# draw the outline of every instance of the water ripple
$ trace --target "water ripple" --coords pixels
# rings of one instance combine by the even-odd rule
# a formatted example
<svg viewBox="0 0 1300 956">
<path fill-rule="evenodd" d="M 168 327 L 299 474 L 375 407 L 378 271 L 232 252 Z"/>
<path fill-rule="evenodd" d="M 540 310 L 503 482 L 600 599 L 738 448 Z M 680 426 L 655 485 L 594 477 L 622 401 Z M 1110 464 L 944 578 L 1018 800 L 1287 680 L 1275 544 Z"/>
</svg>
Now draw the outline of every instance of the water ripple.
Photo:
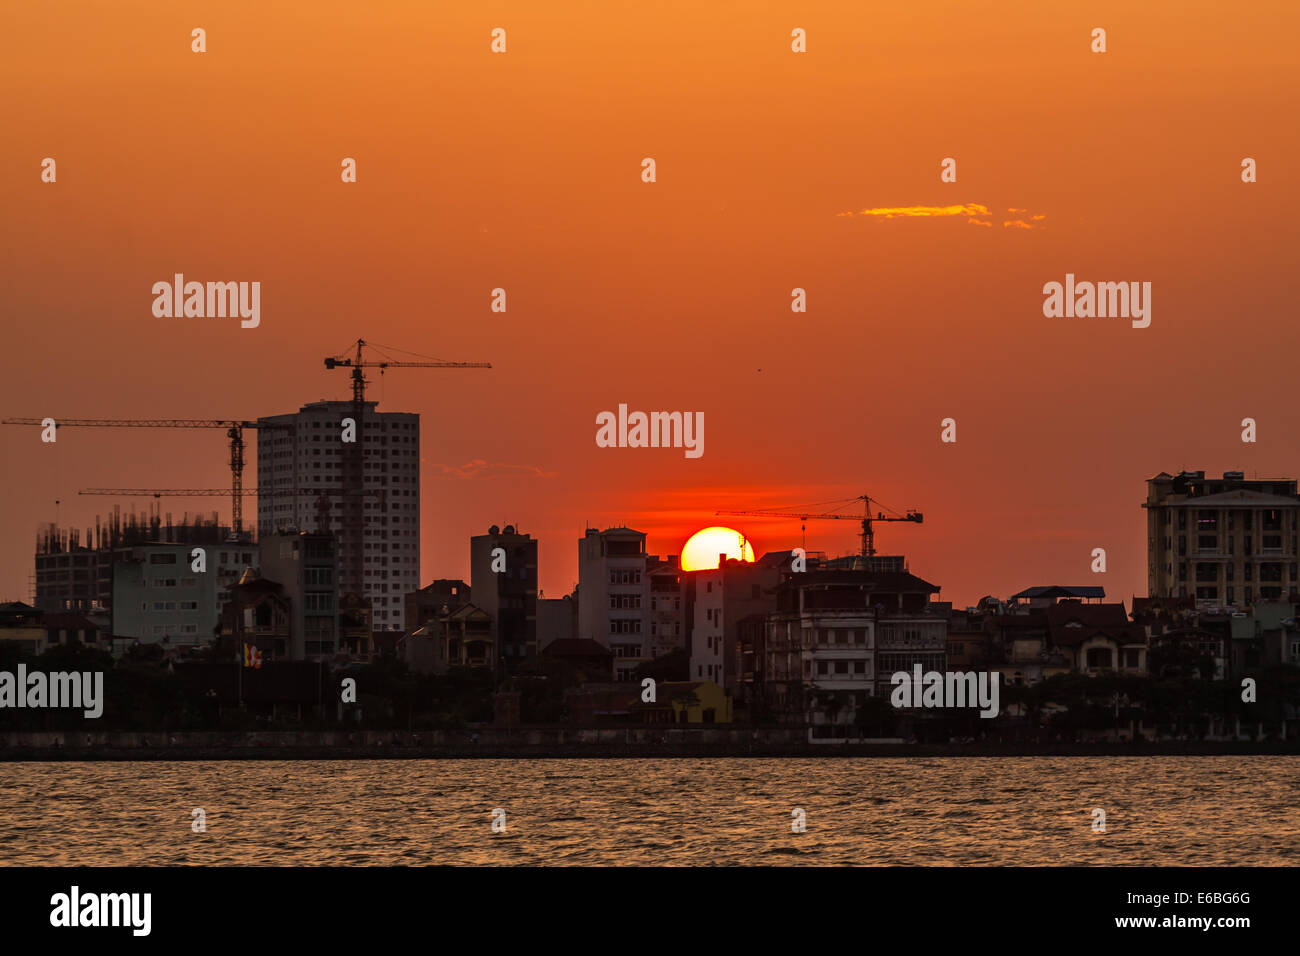
<svg viewBox="0 0 1300 956">
<path fill-rule="evenodd" d="M 1018 757 L 923 759 L 743 759 L 525 760 L 28 763 L 0 763 L 0 863 L 7 865 L 377 865 L 893 865 L 1289 865 L 1300 850 L 1300 827 L 1295 810 L 1297 757 Z M 1106 810 L 1106 833 L 1091 832 L 1093 807 Z M 206 811 L 206 833 L 191 832 L 191 809 Z M 806 812 L 806 833 L 790 830 L 796 806 Z M 506 810 L 506 832 L 492 832 L 493 809 Z"/>
</svg>

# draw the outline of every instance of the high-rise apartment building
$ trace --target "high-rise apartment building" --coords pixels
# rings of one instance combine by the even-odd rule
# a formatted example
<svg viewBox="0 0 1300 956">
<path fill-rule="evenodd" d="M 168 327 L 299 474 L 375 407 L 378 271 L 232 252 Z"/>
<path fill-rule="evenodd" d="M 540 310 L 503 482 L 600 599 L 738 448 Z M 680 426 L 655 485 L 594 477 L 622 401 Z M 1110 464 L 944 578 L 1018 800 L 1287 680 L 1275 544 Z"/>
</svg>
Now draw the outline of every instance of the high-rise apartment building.
<svg viewBox="0 0 1300 956">
<path fill-rule="evenodd" d="M 1246 479 L 1241 471 L 1224 471 L 1222 478 L 1206 478 L 1204 471 L 1185 471 L 1174 477 L 1164 472 L 1148 480 L 1148 500 L 1142 504 L 1148 513 L 1148 577 L 1150 597 L 1193 597 L 1200 607 L 1225 606 L 1248 608 L 1258 601 L 1282 599 L 1300 587 L 1297 540 L 1300 505 L 1296 479 Z"/>
<path fill-rule="evenodd" d="M 356 405 L 349 401 L 322 401 L 303 406 L 297 413 L 260 418 L 259 423 L 289 427 L 258 429 L 258 536 L 279 532 L 330 531 L 338 538 L 339 595 L 358 594 L 370 601 L 376 631 L 405 629 L 405 596 L 419 587 L 420 555 L 419 415 L 412 413 L 378 412 L 374 401 Z"/>
</svg>

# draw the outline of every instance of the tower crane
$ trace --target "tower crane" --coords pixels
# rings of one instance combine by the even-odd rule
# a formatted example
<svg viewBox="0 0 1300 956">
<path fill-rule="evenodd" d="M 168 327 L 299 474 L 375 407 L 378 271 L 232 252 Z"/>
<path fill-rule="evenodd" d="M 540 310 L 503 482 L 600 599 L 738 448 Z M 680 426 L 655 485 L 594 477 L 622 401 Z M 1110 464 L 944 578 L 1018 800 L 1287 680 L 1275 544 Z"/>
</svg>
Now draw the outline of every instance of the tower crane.
<svg viewBox="0 0 1300 956">
<path fill-rule="evenodd" d="M 343 592 L 353 591 L 359 595 L 364 593 L 362 545 L 364 522 L 360 492 L 364 483 L 364 420 L 366 379 L 362 369 L 379 368 L 381 376 L 388 368 L 492 368 L 489 362 L 450 362 L 392 347 L 381 345 L 358 338 L 355 343 L 355 354 L 344 353 L 324 359 L 325 369 L 351 368 L 352 416 L 355 434 L 346 454 L 342 456 L 343 485 L 352 494 L 347 498 L 343 526 L 348 532 L 348 544 L 340 551 L 346 551 L 346 560 L 340 575 Z M 391 359 L 380 350 L 388 350 L 414 356 L 416 361 Z M 379 360 L 363 358 L 363 348 L 379 355 Z"/>
<path fill-rule="evenodd" d="M 243 429 L 273 428 L 292 429 L 290 425 L 244 420 L 171 419 L 69 419 L 55 419 L 56 427 L 74 426 L 79 427 L 217 428 L 226 430 L 230 445 L 231 488 L 229 493 L 232 505 L 232 532 L 237 536 L 242 533 L 242 508 L 244 455 L 245 443 L 243 437 Z M 0 421 L 4 424 L 44 426 L 44 420 L 33 418 L 7 418 Z"/>
<path fill-rule="evenodd" d="M 324 359 L 325 369 L 348 367 L 352 369 L 351 380 L 354 404 L 364 403 L 365 386 L 367 382 L 362 371 L 365 368 L 380 368 L 380 375 L 389 367 L 451 368 L 492 368 L 489 362 L 451 362 L 434 359 L 428 356 L 419 356 L 427 361 L 395 361 L 385 357 L 379 361 L 367 361 L 362 359 L 362 349 L 368 347 L 373 350 L 382 348 L 400 352 L 404 351 L 395 347 L 378 345 L 359 338 L 355 344 L 355 357 L 348 357 L 345 353 Z M 404 353 L 415 355 L 419 353 Z"/>
<path fill-rule="evenodd" d="M 811 508 L 838 504 L 842 506 L 855 502 L 863 502 L 863 513 L 861 517 L 852 514 L 834 513 L 817 513 L 810 510 L 800 511 L 766 510 L 744 511 L 716 511 L 717 516 L 751 516 L 797 518 L 802 522 L 812 519 L 821 520 L 856 520 L 861 522 L 861 555 L 865 558 L 873 557 L 876 553 L 874 542 L 874 522 L 905 522 L 923 523 L 923 514 L 912 509 L 901 515 L 890 509 L 872 514 L 872 503 L 885 508 L 880 502 L 864 494 L 852 498 L 814 504 Z"/>
</svg>

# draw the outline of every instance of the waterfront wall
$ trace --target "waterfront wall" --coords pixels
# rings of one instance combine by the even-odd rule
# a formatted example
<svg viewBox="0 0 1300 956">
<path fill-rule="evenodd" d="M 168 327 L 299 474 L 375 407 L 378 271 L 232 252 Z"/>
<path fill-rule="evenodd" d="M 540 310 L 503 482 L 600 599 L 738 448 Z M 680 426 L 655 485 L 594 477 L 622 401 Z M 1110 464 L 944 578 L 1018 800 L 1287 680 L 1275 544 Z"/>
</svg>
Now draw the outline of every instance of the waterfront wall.
<svg viewBox="0 0 1300 956">
<path fill-rule="evenodd" d="M 163 733 L 121 732 L 0 732 L 0 760 L 358 759 L 365 758 L 506 757 L 823 756 L 936 756 L 1178 754 L 1300 754 L 1300 739 L 1275 739 L 1055 742 L 982 741 L 963 743 L 930 744 L 893 740 L 809 741 L 805 728 L 554 728 L 398 731 L 278 731 L 244 732 L 216 731 Z"/>
</svg>

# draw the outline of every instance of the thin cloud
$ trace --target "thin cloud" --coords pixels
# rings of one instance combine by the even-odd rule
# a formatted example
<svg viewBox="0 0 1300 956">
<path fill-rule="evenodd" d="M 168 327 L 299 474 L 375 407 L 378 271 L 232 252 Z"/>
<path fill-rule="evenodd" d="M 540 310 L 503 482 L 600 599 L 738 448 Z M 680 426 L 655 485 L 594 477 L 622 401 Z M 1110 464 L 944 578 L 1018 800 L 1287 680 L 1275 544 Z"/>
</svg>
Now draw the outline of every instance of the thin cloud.
<svg viewBox="0 0 1300 956">
<path fill-rule="evenodd" d="M 965 218 L 966 223 L 990 228 L 995 224 L 994 215 L 988 206 L 978 203 L 966 203 L 944 206 L 930 206 L 920 205 L 896 207 L 873 207 L 860 210 L 837 213 L 837 217 L 861 217 L 888 220 L 900 219 Z M 1040 214 L 1030 215 L 1027 209 L 1012 207 L 1007 210 L 1007 215 L 1015 217 L 1002 220 L 1003 228 L 1034 229 L 1047 217 Z"/>
<path fill-rule="evenodd" d="M 1003 221 L 1003 228 L 1032 229 L 1036 228 L 1036 224 L 1045 219 L 1045 215 L 1033 215 L 1026 217 L 1022 216 L 1029 211 L 1020 209 L 1011 209 L 1007 211 L 1012 214 L 1022 214 L 1019 218 Z"/>
<path fill-rule="evenodd" d="M 430 465 L 434 478 L 459 479 L 489 479 L 505 477 L 527 477 L 552 478 L 557 476 L 558 472 L 548 472 L 536 466 L 501 463 L 490 463 L 483 459 L 474 459 L 461 465 L 454 466 L 436 463 Z"/>
<path fill-rule="evenodd" d="M 851 212 L 840 213 L 839 216 L 862 216 L 889 219 L 902 218 L 922 218 L 964 216 L 971 218 L 990 216 L 990 210 L 985 205 L 974 203 L 942 206 L 915 206 L 867 208 L 855 213 Z"/>
</svg>

